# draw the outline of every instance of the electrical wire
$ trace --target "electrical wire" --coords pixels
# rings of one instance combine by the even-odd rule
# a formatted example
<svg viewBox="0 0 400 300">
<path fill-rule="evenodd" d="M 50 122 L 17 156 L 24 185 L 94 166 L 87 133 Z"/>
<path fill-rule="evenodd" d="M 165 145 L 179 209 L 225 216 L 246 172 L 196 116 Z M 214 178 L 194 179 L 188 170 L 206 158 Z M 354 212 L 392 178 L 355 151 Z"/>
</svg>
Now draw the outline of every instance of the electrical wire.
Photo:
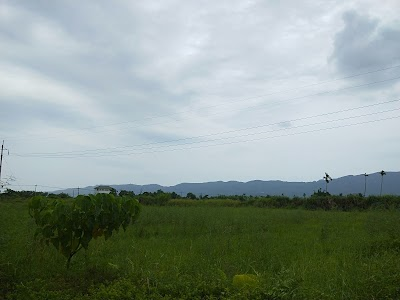
<svg viewBox="0 0 400 300">
<path fill-rule="evenodd" d="M 263 132 L 251 133 L 243 135 L 231 137 L 228 137 L 211 140 L 173 145 L 169 145 L 162 147 L 156 147 L 144 149 L 137 149 L 143 152 L 124 152 L 120 151 L 117 153 L 114 152 L 110 153 L 100 153 L 88 155 L 81 154 L 77 155 L 66 155 L 64 154 L 52 155 L 52 153 L 48 153 L 45 155 L 31 155 L 27 154 L 23 155 L 15 154 L 16 156 L 23 157 L 57 158 L 76 158 L 99 157 L 110 156 L 108 157 L 117 156 L 139 154 L 163 152 L 168 151 L 172 151 L 192 149 L 193 148 L 182 148 L 164 149 L 166 148 L 212 142 L 217 142 L 222 140 L 246 137 L 254 135 L 258 135 L 262 134 L 295 129 L 329 123 L 347 120 L 389 112 L 400 110 L 400 108 L 394 109 L 355 116 L 320 122 L 295 126 L 288 128 L 282 128 Z M 362 124 L 366 124 L 374 122 L 395 119 L 399 117 L 399 116 L 383 119 L 368 121 L 351 124 L 337 126 L 326 128 L 326 130 L 351 126 Z M 287 136 L 312 132 L 320 131 L 322 129 L 316 129 L 303 132 L 285 135 L 269 137 L 260 138 L 264 139 Z M 215 144 L 218 145 L 227 145 L 233 143 L 239 143 L 252 141 L 260 139 L 251 139 L 247 140 L 236 141 L 225 143 Z M 216 146 L 214 145 L 199 145 L 199 147 Z"/>
<path fill-rule="evenodd" d="M 279 135 L 260 138 L 246 140 L 240 141 L 235 141 L 217 144 L 209 145 L 203 145 L 185 148 L 179 149 L 174 149 L 159 151 L 150 151 L 144 152 L 128 153 L 123 155 L 135 155 L 153 153 L 172 151 L 178 151 L 194 149 L 211 147 L 227 145 L 242 143 L 246 143 L 250 142 L 277 138 L 304 134 L 336 129 L 341 128 L 354 126 L 367 124 L 396 119 L 400 118 L 400 115 L 396 116 L 380 119 L 361 122 L 350 124 L 334 126 L 326 128 L 310 130 L 301 132 L 285 134 L 286 135 Z M 119 156 L 117 155 L 108 155 L 111 156 Z"/>
<path fill-rule="evenodd" d="M 242 112 L 262 108 L 264 109 L 279 106 L 283 104 L 291 102 L 294 100 L 306 99 L 307 98 L 335 93 L 357 88 L 369 86 L 394 80 L 400 79 L 400 76 L 391 78 L 379 81 L 371 82 L 359 85 L 346 87 L 332 90 L 324 91 L 316 93 L 300 96 L 293 97 L 266 103 L 261 103 L 250 106 L 246 106 L 241 108 L 237 108 L 228 110 L 224 110 L 223 112 L 215 112 L 207 113 L 207 117 L 214 116 L 235 112 Z M 179 122 L 176 120 L 169 120 L 156 123 L 152 123 L 144 125 L 142 124 L 135 126 L 105 130 L 91 132 L 91 134 L 102 134 L 112 132 L 124 131 L 130 129 L 141 127 L 145 127 L 157 125 L 162 125 Z M 188 117 L 183 117 L 178 121 L 183 121 L 193 119 Z M 66 135 L 67 136 L 76 136 L 76 134 Z M 199 110 L 206 109 L 209 107 L 197 109 Z M 177 113 L 172 114 L 181 114 L 181 112 Z M 51 138 L 58 138 L 55 136 Z"/>
<path fill-rule="evenodd" d="M 171 140 L 148 143 L 144 143 L 140 144 L 115 147 L 99 148 L 95 149 L 83 150 L 68 151 L 58 152 L 54 152 L 51 154 L 80 154 L 93 153 L 107 151 L 112 151 L 122 149 L 140 147 L 154 145 L 190 140 L 220 135 L 227 134 L 249 130 L 272 126 L 281 124 L 285 122 L 292 122 L 305 120 L 320 117 L 332 115 L 340 113 L 348 112 L 361 109 L 373 107 L 386 104 L 394 103 L 400 101 L 400 98 L 393 100 L 375 103 L 367 105 L 345 109 L 330 112 L 314 115 L 293 119 L 285 120 L 278 122 L 271 123 L 248 127 L 232 130 L 209 134 L 190 137 L 182 138 Z M 36 152 L 34 153 L 28 153 L 31 155 L 46 155 L 50 152 Z"/>
<path fill-rule="evenodd" d="M 226 105 L 238 102 L 242 102 L 253 99 L 260 98 L 289 91 L 297 90 L 308 87 L 351 78 L 383 71 L 400 67 L 400 65 L 396 65 L 396 66 L 384 68 L 335 79 L 312 84 L 297 88 L 289 89 L 247 98 L 233 101 L 229 101 L 225 104 L 221 103 L 196 109 L 190 109 L 168 114 L 147 117 L 130 121 L 121 122 L 98 126 L 83 128 L 77 130 L 84 131 L 99 128 L 109 127 L 124 124 L 141 122 L 146 120 L 150 120 L 177 115 L 180 115 L 188 112 L 208 109 Z M 311 97 L 334 93 L 356 88 L 363 87 L 395 80 L 400 78 L 400 76 L 358 85 L 341 88 L 334 90 L 323 91 L 317 93 L 294 97 L 270 103 L 263 103 L 238 109 L 229 110 L 225 110 L 224 113 L 228 112 L 249 110 L 268 105 L 280 105 L 287 102 Z M 26 136 L 4 138 L 8 140 L 16 140 L 30 138 L 37 138 L 37 136 L 41 136 L 41 134 Z M 128 128 L 91 132 L 91 134 L 96 133 L 100 133 L 118 131 L 135 128 L 137 127 L 128 127 Z M 173 121 L 148 124 L 147 126 L 163 124 L 174 122 L 177 120 L 171 120 Z M 44 137 L 43 139 L 49 139 L 58 138 L 59 136 Z M 75 136 L 82 133 L 78 133 L 76 134 L 64 135 L 64 137 L 71 136 Z M 208 115 L 218 115 L 222 113 L 215 112 Z M 191 119 L 189 118 L 184 118 L 183 120 Z"/>
<path fill-rule="evenodd" d="M 94 188 L 85 187 L 87 188 L 79 187 L 72 188 L 70 187 L 65 187 L 53 186 L 34 184 L 8 184 L 4 186 L 11 187 L 32 187 L 36 188 L 36 187 L 52 189 L 63 190 L 74 190 L 87 191 L 94 192 Z"/>
</svg>

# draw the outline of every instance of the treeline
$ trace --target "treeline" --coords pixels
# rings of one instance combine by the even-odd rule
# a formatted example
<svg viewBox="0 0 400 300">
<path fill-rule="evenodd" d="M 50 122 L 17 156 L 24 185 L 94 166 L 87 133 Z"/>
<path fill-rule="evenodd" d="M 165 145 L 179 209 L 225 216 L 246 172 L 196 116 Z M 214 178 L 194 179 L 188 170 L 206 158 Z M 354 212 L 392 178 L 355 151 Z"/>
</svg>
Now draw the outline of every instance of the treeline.
<svg viewBox="0 0 400 300">
<path fill-rule="evenodd" d="M 305 195 L 302 197 L 290 197 L 282 195 L 278 196 L 269 195 L 265 196 L 252 196 L 244 195 L 228 196 L 222 195 L 214 197 L 210 197 L 207 195 L 201 195 L 198 197 L 192 193 L 188 193 L 185 197 L 174 193 L 166 193 L 160 190 L 153 193 L 147 192 L 134 196 L 142 205 L 173 206 L 228 206 L 232 207 L 249 206 L 269 208 L 293 208 L 291 209 L 301 208 L 309 210 L 333 210 L 346 211 L 357 210 L 380 209 L 400 209 L 400 196 L 389 195 L 379 196 L 371 196 L 365 197 L 361 194 L 339 195 L 332 195 L 320 190 L 307 197 Z"/>
<path fill-rule="evenodd" d="M 156 192 L 145 192 L 137 195 L 131 191 L 126 191 L 122 190 L 118 194 L 115 190 L 112 194 L 122 196 L 129 196 L 138 200 L 142 205 L 157 206 L 180 206 L 184 207 L 191 206 L 225 206 L 234 207 L 251 206 L 263 208 L 289 208 L 294 209 L 301 208 L 309 210 L 331 210 L 346 211 L 357 210 L 380 209 L 386 209 L 391 210 L 396 209 L 400 209 L 400 196 L 389 195 L 377 196 L 369 196 L 365 197 L 361 194 L 339 195 L 332 195 L 320 190 L 307 197 L 305 195 L 302 197 L 290 197 L 282 195 L 278 196 L 273 195 L 261 196 L 240 195 L 232 196 L 227 196 L 223 195 L 211 197 L 207 195 L 203 195 L 197 196 L 193 193 L 189 193 L 184 196 L 178 194 L 174 192 L 170 193 L 164 192 L 161 189 Z M 43 192 L 23 191 L 15 191 L 8 189 L 4 193 L 0 194 L 0 199 L 30 198 L 35 195 L 38 195 L 50 198 L 73 198 L 67 194 L 55 194 Z"/>
<path fill-rule="evenodd" d="M 309 197 L 302 197 L 272 196 L 258 197 L 246 196 L 224 197 L 220 197 L 209 199 L 196 200 L 184 199 L 177 199 L 168 201 L 165 205 L 180 206 L 228 206 L 232 207 L 251 206 L 263 208 L 281 208 L 296 209 L 319 210 L 332 210 L 341 211 L 364 210 L 376 209 L 395 210 L 400 209 L 400 196 L 384 195 L 386 196 L 373 196 L 363 197 L 363 195 L 317 195 L 315 194 Z M 238 199 L 244 198 L 244 201 Z"/>
<path fill-rule="evenodd" d="M 7 199 L 22 198 L 22 199 L 26 198 L 30 198 L 34 196 L 42 196 L 50 198 L 58 199 L 61 198 L 72 198 L 71 196 L 66 193 L 61 193 L 57 194 L 45 192 L 27 191 L 15 191 L 11 189 L 6 189 L 6 191 L 2 193 L 0 193 L 0 199 Z"/>
</svg>

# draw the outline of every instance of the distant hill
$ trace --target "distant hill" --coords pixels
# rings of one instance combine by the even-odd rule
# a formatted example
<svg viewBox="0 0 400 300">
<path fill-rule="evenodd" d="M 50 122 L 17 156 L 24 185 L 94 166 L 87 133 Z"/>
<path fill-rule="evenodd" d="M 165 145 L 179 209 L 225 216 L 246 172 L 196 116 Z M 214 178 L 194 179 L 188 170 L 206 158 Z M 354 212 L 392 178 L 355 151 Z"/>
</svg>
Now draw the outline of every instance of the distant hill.
<svg viewBox="0 0 400 300">
<path fill-rule="evenodd" d="M 190 192 L 199 195 L 217 196 L 218 195 L 251 195 L 255 196 L 270 195 L 303 196 L 303 194 L 310 195 L 319 189 L 325 190 L 325 181 L 322 179 L 317 181 L 309 182 L 262 181 L 257 180 L 246 182 L 231 181 L 225 182 L 221 181 L 200 183 L 183 183 L 173 186 L 163 186 L 156 184 L 140 185 L 132 184 L 110 185 L 118 191 L 123 190 L 132 191 L 136 194 L 147 192 L 155 192 L 159 190 L 166 192 L 175 192 L 180 195 L 185 196 Z M 332 194 L 353 194 L 364 193 L 364 188 L 365 178 L 363 174 L 360 175 L 351 175 L 333 179 L 328 185 L 328 191 Z M 387 172 L 383 179 L 383 194 L 400 195 L 400 172 Z M 367 195 L 380 195 L 381 176 L 378 172 L 367 176 Z M 94 193 L 94 186 L 90 186 L 85 188 L 81 188 L 79 194 L 87 194 Z M 77 189 L 56 190 L 55 193 L 65 192 L 71 195 L 77 195 Z"/>
</svg>

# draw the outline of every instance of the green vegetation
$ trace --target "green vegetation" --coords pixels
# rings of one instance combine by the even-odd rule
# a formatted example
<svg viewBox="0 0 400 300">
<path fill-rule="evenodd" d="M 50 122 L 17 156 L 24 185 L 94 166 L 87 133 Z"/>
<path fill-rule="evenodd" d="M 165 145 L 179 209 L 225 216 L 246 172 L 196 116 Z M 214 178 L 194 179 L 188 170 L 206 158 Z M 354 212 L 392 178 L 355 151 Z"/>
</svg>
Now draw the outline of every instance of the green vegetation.
<svg viewBox="0 0 400 300">
<path fill-rule="evenodd" d="M 189 192 L 185 198 L 179 196 L 174 193 L 166 193 L 160 190 L 154 193 L 147 192 L 134 196 L 139 202 L 145 205 L 168 206 L 217 206 L 240 207 L 246 207 L 251 206 L 269 208 L 300 208 L 310 210 L 317 210 L 356 211 L 375 209 L 387 209 L 396 210 L 400 209 L 400 196 L 384 195 L 386 196 L 371 196 L 365 197 L 361 194 L 351 195 L 333 195 L 319 190 L 309 197 L 295 197 L 291 198 L 286 196 L 248 196 L 244 195 L 236 196 L 220 196 L 211 198 L 207 195 L 198 198 L 193 194 Z"/>
<path fill-rule="evenodd" d="M 82 249 L 88 250 L 89 242 L 94 238 L 104 236 L 106 240 L 111 237 L 114 231 L 118 231 L 121 226 L 125 232 L 128 225 L 136 220 L 139 214 L 140 207 L 138 201 L 130 197 L 116 197 L 106 194 L 96 194 L 98 195 L 80 196 L 72 200 L 67 201 L 60 199 L 53 199 L 40 196 L 36 196 L 31 199 L 29 203 L 29 213 L 34 219 L 38 227 L 35 233 L 35 236 L 41 235 L 41 241 L 47 244 L 51 243 L 57 250 L 67 258 L 67 268 L 69 267 L 72 257 Z"/>
<path fill-rule="evenodd" d="M 129 226 L 125 232 L 114 233 L 111 240 L 98 239 L 92 240 L 89 248 L 76 254 L 69 269 L 65 268 L 63 258 L 54 247 L 47 247 L 34 238 L 36 227 L 35 222 L 28 214 L 28 200 L 16 197 L 1 197 L 0 205 L 0 299 L 217 299 L 400 299 L 400 213 L 397 208 L 399 197 L 347 197 L 320 195 L 308 198 L 265 197 L 261 198 L 243 196 L 201 200 L 173 199 L 167 194 L 157 196 L 163 205 L 143 206 L 140 216 L 134 226 Z"/>
<path fill-rule="evenodd" d="M 188 193 L 185 198 L 173 192 L 169 194 L 160 190 L 154 193 L 146 192 L 136 195 L 130 191 L 121 190 L 118 195 L 121 197 L 128 197 L 136 199 L 142 204 L 148 206 L 216 206 L 245 207 L 249 206 L 269 208 L 300 208 L 310 210 L 315 210 L 358 211 L 374 209 L 385 209 L 396 210 L 400 209 L 400 196 L 389 195 L 379 196 L 371 196 L 365 197 L 361 194 L 337 195 L 332 195 L 326 192 L 319 190 L 309 197 L 303 196 L 304 197 L 272 196 L 250 196 L 244 195 L 211 197 L 207 195 L 202 195 L 198 197 L 192 193 Z M 8 189 L 5 193 L 0 194 L 0 199 L 8 199 L 21 198 L 28 199 L 36 194 L 47 198 L 58 199 L 56 198 L 73 199 L 72 197 L 64 193 L 58 195 L 41 192 L 36 193 L 29 191 L 25 191 L 19 192 Z M 117 194 L 115 190 L 113 194 Z"/>
</svg>

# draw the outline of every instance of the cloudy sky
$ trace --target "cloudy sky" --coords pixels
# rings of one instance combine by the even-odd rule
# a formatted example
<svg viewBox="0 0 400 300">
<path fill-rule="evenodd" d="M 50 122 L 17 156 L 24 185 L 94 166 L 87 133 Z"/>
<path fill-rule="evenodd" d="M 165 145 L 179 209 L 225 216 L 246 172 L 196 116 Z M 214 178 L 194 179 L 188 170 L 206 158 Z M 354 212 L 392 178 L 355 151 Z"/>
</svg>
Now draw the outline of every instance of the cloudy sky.
<svg viewBox="0 0 400 300">
<path fill-rule="evenodd" d="M 334 178 L 350 174 L 370 173 L 382 170 L 400 172 L 400 4 L 399 0 L 329 1 L 173 1 L 17 1 L 0 0 L 0 139 L 6 142 L 1 179 L 10 183 L 13 189 L 29 189 L 50 190 L 54 187 L 81 187 L 98 184 L 149 183 L 172 185 L 183 182 L 272 180 L 301 181 L 320 180 L 326 171 Z"/>
</svg>

